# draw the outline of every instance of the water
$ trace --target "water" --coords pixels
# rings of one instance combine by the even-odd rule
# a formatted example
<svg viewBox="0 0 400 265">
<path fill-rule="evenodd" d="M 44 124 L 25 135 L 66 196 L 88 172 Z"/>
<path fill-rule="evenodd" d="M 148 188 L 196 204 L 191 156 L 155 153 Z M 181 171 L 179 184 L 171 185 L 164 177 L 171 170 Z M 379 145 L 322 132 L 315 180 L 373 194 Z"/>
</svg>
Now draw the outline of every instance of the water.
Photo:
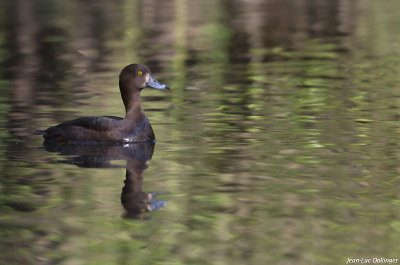
<svg viewBox="0 0 400 265">
<path fill-rule="evenodd" d="M 400 5 L 398 1 L 215 1 L 117 1 L 5 1 L 1 2 L 0 29 L 0 264 L 345 264 L 348 258 L 400 258 L 399 132 L 400 98 Z M 41 137 L 31 133 L 63 121 L 86 115 L 123 115 L 124 109 L 119 94 L 117 77 L 123 66 L 135 62 L 145 63 L 152 69 L 154 77 L 170 86 L 171 91 L 143 90 L 142 95 L 144 107 L 157 137 L 156 146 L 76 146 L 70 149 L 43 146 Z"/>
</svg>

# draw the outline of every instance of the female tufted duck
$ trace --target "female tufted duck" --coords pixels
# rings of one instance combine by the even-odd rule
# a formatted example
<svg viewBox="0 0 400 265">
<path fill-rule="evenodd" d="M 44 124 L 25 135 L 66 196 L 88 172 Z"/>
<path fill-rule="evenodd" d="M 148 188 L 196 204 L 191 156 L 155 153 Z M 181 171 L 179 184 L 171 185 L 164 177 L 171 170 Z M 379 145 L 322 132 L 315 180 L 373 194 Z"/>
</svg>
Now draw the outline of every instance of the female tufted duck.
<svg viewBox="0 0 400 265">
<path fill-rule="evenodd" d="M 164 84 L 160 83 L 151 76 L 151 71 L 147 66 L 140 64 L 130 64 L 121 71 L 119 78 L 119 83 L 120 91 L 126 112 L 125 118 L 111 116 L 89 117 L 83 117 L 51 127 L 42 132 L 45 141 L 68 142 L 82 141 L 109 142 L 136 142 L 155 141 L 155 136 L 150 123 L 142 108 L 140 94 L 141 90 L 147 87 L 152 87 L 158 89 L 170 89 Z"/>
</svg>

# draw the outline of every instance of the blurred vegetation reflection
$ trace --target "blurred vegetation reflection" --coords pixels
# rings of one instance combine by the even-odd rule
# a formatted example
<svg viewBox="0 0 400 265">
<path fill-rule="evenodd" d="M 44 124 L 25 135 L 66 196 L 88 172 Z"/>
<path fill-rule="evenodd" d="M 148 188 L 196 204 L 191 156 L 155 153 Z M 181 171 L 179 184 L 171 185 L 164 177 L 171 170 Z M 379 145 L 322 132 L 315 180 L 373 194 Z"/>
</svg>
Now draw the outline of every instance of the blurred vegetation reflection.
<svg viewBox="0 0 400 265">
<path fill-rule="evenodd" d="M 0 230 L 0 264 L 342 264 L 350 257 L 375 257 L 398 258 L 400 251 L 399 139 L 400 95 L 400 1 L 302 0 L 231 0 L 147 0 L 90 1 L 2 0 L 0 4 Z M 157 149 L 151 161 L 125 158 L 123 149 L 118 151 L 110 168 L 83 168 L 67 162 L 76 160 L 77 154 L 46 152 L 41 139 L 31 132 L 81 115 L 124 115 L 118 88 L 118 73 L 123 66 L 137 62 L 147 64 L 159 79 L 168 81 L 172 89 L 170 93 L 161 95 L 150 90 L 142 91 L 143 103 L 157 137 Z M 143 176 L 143 190 L 168 192 L 161 197 L 168 201 L 168 206 L 146 214 L 144 220 L 131 220 L 121 205 L 121 183 L 130 184 L 136 176 Z M 122 204 L 133 197 L 122 195 Z"/>
</svg>

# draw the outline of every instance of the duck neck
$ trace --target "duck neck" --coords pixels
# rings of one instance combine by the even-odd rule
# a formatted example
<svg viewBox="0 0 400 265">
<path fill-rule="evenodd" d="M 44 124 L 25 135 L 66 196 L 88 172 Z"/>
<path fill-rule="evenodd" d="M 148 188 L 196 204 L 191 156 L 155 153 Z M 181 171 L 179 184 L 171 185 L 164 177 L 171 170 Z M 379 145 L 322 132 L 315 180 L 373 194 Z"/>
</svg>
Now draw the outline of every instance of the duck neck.
<svg viewBox="0 0 400 265">
<path fill-rule="evenodd" d="M 131 120 L 135 120 L 138 118 L 143 116 L 144 114 L 144 112 L 141 103 L 140 92 L 138 91 L 134 91 L 136 92 L 132 93 L 128 96 L 127 100 L 124 100 L 125 108 L 126 110 L 126 114 L 125 119 Z"/>
</svg>

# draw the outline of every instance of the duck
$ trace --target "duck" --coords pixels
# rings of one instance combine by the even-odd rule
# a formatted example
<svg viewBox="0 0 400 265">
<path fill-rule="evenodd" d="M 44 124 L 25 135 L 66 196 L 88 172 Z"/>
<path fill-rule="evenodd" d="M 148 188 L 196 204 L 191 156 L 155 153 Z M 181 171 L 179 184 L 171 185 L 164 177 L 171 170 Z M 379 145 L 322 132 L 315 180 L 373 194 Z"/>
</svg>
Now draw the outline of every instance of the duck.
<svg viewBox="0 0 400 265">
<path fill-rule="evenodd" d="M 37 134 L 43 135 L 45 143 L 54 142 L 60 143 L 81 142 L 115 142 L 129 143 L 144 142 L 155 142 L 155 135 L 149 120 L 145 114 L 141 102 L 140 92 L 146 87 L 150 87 L 161 90 L 170 89 L 167 85 L 161 83 L 152 77 L 150 69 L 146 66 L 142 64 L 131 64 L 124 67 L 120 73 L 119 78 L 119 86 L 122 99 L 125 109 L 125 118 L 113 116 L 96 116 L 82 117 L 50 127 L 43 131 L 37 131 Z"/>
</svg>

